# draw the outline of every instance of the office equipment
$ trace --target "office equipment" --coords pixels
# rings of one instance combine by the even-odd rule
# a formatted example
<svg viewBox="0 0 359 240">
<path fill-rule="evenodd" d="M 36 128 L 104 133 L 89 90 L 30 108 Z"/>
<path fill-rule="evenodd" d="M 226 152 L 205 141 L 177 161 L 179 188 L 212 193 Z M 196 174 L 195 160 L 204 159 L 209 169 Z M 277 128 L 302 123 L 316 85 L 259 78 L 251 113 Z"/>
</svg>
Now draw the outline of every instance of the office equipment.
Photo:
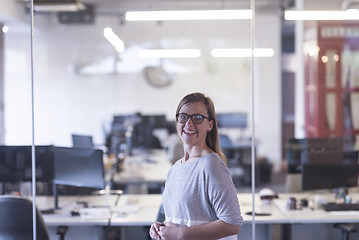
<svg viewBox="0 0 359 240">
<path fill-rule="evenodd" d="M 324 204 L 324 206 L 323 206 L 325 211 L 358 211 L 357 213 L 359 216 L 359 203 L 326 203 L 328 204 Z"/>
<path fill-rule="evenodd" d="M 54 190 L 53 188 L 54 194 L 55 208 L 58 208 L 56 185 L 60 184 L 65 185 L 80 187 L 84 187 L 98 189 L 103 189 L 105 186 L 104 174 L 103 161 L 103 154 L 102 150 L 88 149 L 73 148 L 59 147 L 54 147 L 53 151 L 54 153 L 54 180 L 53 178 Z"/>
<path fill-rule="evenodd" d="M 92 136 L 88 135 L 84 135 L 72 134 L 72 143 L 74 148 L 94 148 L 93 140 Z"/>
<path fill-rule="evenodd" d="M 304 164 L 302 167 L 302 190 L 328 189 L 332 189 L 340 187 L 354 187 L 358 185 L 358 166 L 357 162 L 352 164 L 342 164 L 322 165 Z"/>
<path fill-rule="evenodd" d="M 333 163 L 336 162 L 340 162 L 343 156 L 343 143 L 341 138 L 305 138 L 299 139 L 293 138 L 289 139 L 287 147 L 287 153 L 288 173 L 301 173 L 301 168 L 303 163 L 310 163 L 314 161 L 316 164 L 329 162 Z"/>
<path fill-rule="evenodd" d="M 301 164 L 332 164 L 341 163 L 344 155 L 343 146 L 343 139 L 338 137 L 329 137 L 325 138 L 309 138 L 301 139 L 302 148 L 300 158 Z"/>
<path fill-rule="evenodd" d="M 31 146 L 4 146 L 0 146 L 0 182 L 10 182 L 31 181 L 32 177 L 32 151 Z M 50 182 L 53 177 L 53 159 L 52 146 L 35 146 L 36 171 L 36 181 Z"/>
<path fill-rule="evenodd" d="M 0 240 L 13 239 L 32 239 L 33 235 L 33 228 L 32 221 L 33 223 L 32 212 L 32 202 L 29 200 L 24 198 L 12 196 L 0 196 L 0 223 Z M 38 240 L 48 240 L 50 239 L 47 227 L 40 212 L 36 208 L 36 231 Z"/>
<path fill-rule="evenodd" d="M 139 122 L 134 126 L 132 138 L 132 148 L 142 148 L 147 150 L 154 149 L 161 149 L 162 147 L 161 143 L 158 138 L 154 135 L 154 129 L 166 129 L 168 125 L 165 115 L 142 115 Z"/>
<path fill-rule="evenodd" d="M 103 154 L 102 150 L 86 149 L 81 149 L 61 147 L 54 147 L 54 178 L 53 182 L 57 184 L 67 185 L 81 187 L 89 187 L 94 188 L 103 189 L 105 185 L 104 179 L 103 160 Z"/>
<path fill-rule="evenodd" d="M 357 186 L 358 170 L 358 152 L 344 152 L 343 147 L 343 142 L 342 138 L 334 137 L 329 137 L 327 138 L 316 138 L 290 139 L 288 143 L 287 153 L 288 169 L 288 175 L 301 174 L 300 180 L 302 190 L 328 189 L 340 187 L 350 187 Z"/>
<path fill-rule="evenodd" d="M 334 223 L 334 228 L 335 228 L 339 229 L 342 233 L 342 240 L 349 240 L 349 235 L 350 233 L 354 233 L 358 231 L 357 230 L 354 226 L 350 224 L 336 223 L 335 225 Z"/>
<path fill-rule="evenodd" d="M 123 151 L 123 145 L 130 145 L 131 143 L 131 139 L 134 125 L 138 123 L 140 120 L 140 116 L 142 116 L 138 113 L 134 113 L 136 114 L 121 115 L 117 115 L 113 116 L 113 119 L 111 124 L 111 128 L 109 132 L 105 132 L 106 138 L 105 140 L 105 144 L 107 148 L 107 153 L 115 153 L 115 157 L 119 152 Z"/>
<path fill-rule="evenodd" d="M 242 129 L 247 128 L 247 114 L 242 112 L 236 112 L 232 113 L 217 113 L 216 116 L 217 123 L 219 128 L 240 128 Z"/>
</svg>

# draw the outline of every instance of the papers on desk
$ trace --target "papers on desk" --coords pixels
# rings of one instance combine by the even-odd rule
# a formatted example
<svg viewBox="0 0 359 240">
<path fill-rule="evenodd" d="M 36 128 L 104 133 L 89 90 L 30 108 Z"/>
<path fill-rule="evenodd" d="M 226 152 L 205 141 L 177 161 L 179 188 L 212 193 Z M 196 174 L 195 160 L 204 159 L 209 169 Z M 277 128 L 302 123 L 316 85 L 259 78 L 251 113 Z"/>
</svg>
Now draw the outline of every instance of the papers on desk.
<svg viewBox="0 0 359 240">
<path fill-rule="evenodd" d="M 79 211 L 82 219 L 107 219 L 111 218 L 111 212 L 109 208 L 83 208 Z"/>
<path fill-rule="evenodd" d="M 125 214 L 132 213 L 136 213 L 140 210 L 140 206 L 138 205 L 118 205 L 112 210 L 116 213 Z"/>
<path fill-rule="evenodd" d="M 111 212 L 110 208 L 103 207 L 97 208 L 83 208 L 79 211 L 81 218 L 85 220 L 96 219 L 107 219 L 111 218 L 112 214 L 113 214 L 117 217 L 132 213 L 136 213 L 140 210 L 140 206 L 138 205 L 117 205 Z"/>
</svg>

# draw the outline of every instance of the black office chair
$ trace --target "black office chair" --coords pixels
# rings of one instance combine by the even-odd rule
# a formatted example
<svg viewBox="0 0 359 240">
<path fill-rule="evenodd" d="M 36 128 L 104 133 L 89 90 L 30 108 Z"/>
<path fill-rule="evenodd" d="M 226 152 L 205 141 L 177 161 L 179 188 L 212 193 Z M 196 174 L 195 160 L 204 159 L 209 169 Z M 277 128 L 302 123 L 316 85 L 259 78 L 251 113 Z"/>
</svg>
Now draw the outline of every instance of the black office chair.
<svg viewBox="0 0 359 240">
<path fill-rule="evenodd" d="M 357 232 L 357 229 L 353 226 L 350 224 L 340 223 L 336 223 L 335 225 L 334 223 L 334 228 L 336 228 L 340 230 L 341 230 L 342 234 L 342 240 L 349 240 L 349 234 L 352 233 Z"/>
<path fill-rule="evenodd" d="M 28 240 L 33 238 L 33 230 L 32 207 L 32 202 L 29 200 L 21 197 L 9 196 L 1 196 L 0 199 L 0 240 L 6 240 L 10 239 L 17 240 Z M 36 208 L 36 222 L 37 240 L 49 240 L 49 234 L 45 223 L 40 212 Z"/>
<path fill-rule="evenodd" d="M 228 135 L 223 134 L 219 134 L 219 141 L 221 149 L 227 158 L 228 161 L 231 166 L 231 161 L 233 161 L 234 153 L 234 152 L 232 148 L 232 142 Z"/>
</svg>

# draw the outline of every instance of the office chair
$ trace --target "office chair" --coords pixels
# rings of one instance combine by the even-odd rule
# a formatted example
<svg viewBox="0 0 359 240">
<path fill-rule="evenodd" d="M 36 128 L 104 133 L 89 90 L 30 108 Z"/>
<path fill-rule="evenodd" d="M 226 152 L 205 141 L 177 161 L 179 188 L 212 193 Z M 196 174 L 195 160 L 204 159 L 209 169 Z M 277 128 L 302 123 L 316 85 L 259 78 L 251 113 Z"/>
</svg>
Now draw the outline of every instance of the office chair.
<svg viewBox="0 0 359 240">
<path fill-rule="evenodd" d="M 335 225 L 334 223 L 334 228 L 336 228 L 340 230 L 341 230 L 342 234 L 342 240 L 349 240 L 349 234 L 352 233 L 357 232 L 357 229 L 353 226 L 349 224 L 340 223 L 336 223 Z"/>
<path fill-rule="evenodd" d="M 231 160 L 233 160 L 234 156 L 234 152 L 232 148 L 232 142 L 228 135 L 223 134 L 219 134 L 219 139 L 220 147 L 223 152 L 227 158 L 230 164 Z"/>
<path fill-rule="evenodd" d="M 21 197 L 9 196 L 2 196 L 0 199 L 0 240 L 14 239 L 15 240 L 28 240 L 33 238 L 33 230 L 32 207 L 32 202 L 29 200 Z M 36 218 L 37 240 L 49 240 L 49 234 L 45 223 L 40 212 L 36 208 Z"/>
</svg>

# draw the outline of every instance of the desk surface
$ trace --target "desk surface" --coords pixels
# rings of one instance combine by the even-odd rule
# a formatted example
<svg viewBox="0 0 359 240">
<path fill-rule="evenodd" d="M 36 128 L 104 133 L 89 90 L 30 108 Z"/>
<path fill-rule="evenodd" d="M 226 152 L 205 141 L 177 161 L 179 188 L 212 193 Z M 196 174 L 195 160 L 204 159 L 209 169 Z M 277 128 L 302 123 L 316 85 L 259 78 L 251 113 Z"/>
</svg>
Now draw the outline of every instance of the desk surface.
<svg viewBox="0 0 359 240">
<path fill-rule="evenodd" d="M 83 201 L 87 202 L 90 208 L 94 207 L 98 208 L 111 206 L 114 212 L 111 219 L 111 225 L 116 226 L 148 226 L 155 222 L 161 202 L 161 195 L 153 194 L 149 195 L 123 195 L 119 197 L 116 207 L 114 207 L 118 197 L 113 195 L 109 196 L 83 196 L 79 197 L 71 196 L 59 196 L 59 205 L 60 209 L 55 211 L 53 214 L 43 214 L 44 220 L 48 226 L 53 226 L 62 225 L 73 226 L 80 225 L 84 226 L 88 225 L 105 226 L 109 224 L 109 218 L 105 217 L 97 217 L 84 219 L 80 216 L 71 216 L 71 211 L 75 209 L 81 209 L 82 207 L 75 203 L 83 202 Z M 36 204 L 40 210 L 53 207 L 53 197 L 44 197 L 40 196 L 36 198 Z"/>
<path fill-rule="evenodd" d="M 79 197 L 69 196 L 59 196 L 59 205 L 61 209 L 54 214 L 44 214 L 44 219 L 47 225 L 52 226 L 64 224 L 70 226 L 80 225 L 84 226 L 89 225 L 104 226 L 108 225 L 109 218 L 102 218 L 84 219 L 79 216 L 71 216 L 70 212 L 76 207 L 76 202 L 87 202 L 90 207 L 111 206 L 114 211 L 112 215 L 111 222 L 112 226 L 149 226 L 156 220 L 159 208 L 163 197 L 159 194 L 149 194 L 127 195 L 120 195 L 117 205 L 114 207 L 117 200 L 117 196 L 83 196 Z M 284 224 L 307 223 L 329 223 L 344 222 L 359 223 L 359 211 L 355 214 L 338 215 L 320 209 L 314 210 L 286 210 L 286 199 L 294 194 L 279 194 L 279 198 L 274 200 L 271 204 L 264 206 L 256 193 L 255 200 L 255 212 L 260 213 L 270 213 L 270 216 L 255 216 L 255 220 L 257 224 Z M 252 195 L 249 193 L 237 194 L 241 208 L 244 223 L 251 223 L 252 219 L 251 215 L 244 214 L 253 210 L 252 205 Z M 53 207 L 53 197 L 37 196 L 36 203 L 40 210 Z M 307 198 L 314 199 L 315 195 L 303 193 L 295 194 L 296 199 Z M 331 194 L 321 194 L 320 197 L 325 198 L 330 201 L 334 196 Z M 352 197 L 354 201 L 359 201 L 359 194 L 354 194 Z M 125 212 L 125 214 L 118 214 L 118 212 Z"/>
<path fill-rule="evenodd" d="M 274 201 L 275 206 L 283 213 L 290 223 L 335 223 L 339 222 L 348 223 L 359 223 L 359 211 L 355 212 L 328 212 L 322 209 L 315 209 L 303 208 L 303 210 L 288 210 L 286 207 L 288 197 L 294 197 L 298 200 L 303 199 L 307 199 L 312 202 L 315 199 L 320 199 L 320 201 L 329 202 L 334 202 L 334 193 L 322 193 L 318 194 L 311 192 L 307 192 L 309 193 L 281 194 L 280 193 L 280 197 Z M 359 202 L 359 193 L 351 194 L 353 202 Z"/>
<path fill-rule="evenodd" d="M 124 165 L 124 170 L 119 173 L 115 173 L 113 176 L 113 181 L 120 184 L 143 183 L 164 183 L 166 179 L 168 172 L 172 165 L 167 156 L 165 150 L 159 150 L 157 151 L 152 151 L 151 154 L 137 154 L 132 156 L 128 156 L 125 160 Z"/>
</svg>

